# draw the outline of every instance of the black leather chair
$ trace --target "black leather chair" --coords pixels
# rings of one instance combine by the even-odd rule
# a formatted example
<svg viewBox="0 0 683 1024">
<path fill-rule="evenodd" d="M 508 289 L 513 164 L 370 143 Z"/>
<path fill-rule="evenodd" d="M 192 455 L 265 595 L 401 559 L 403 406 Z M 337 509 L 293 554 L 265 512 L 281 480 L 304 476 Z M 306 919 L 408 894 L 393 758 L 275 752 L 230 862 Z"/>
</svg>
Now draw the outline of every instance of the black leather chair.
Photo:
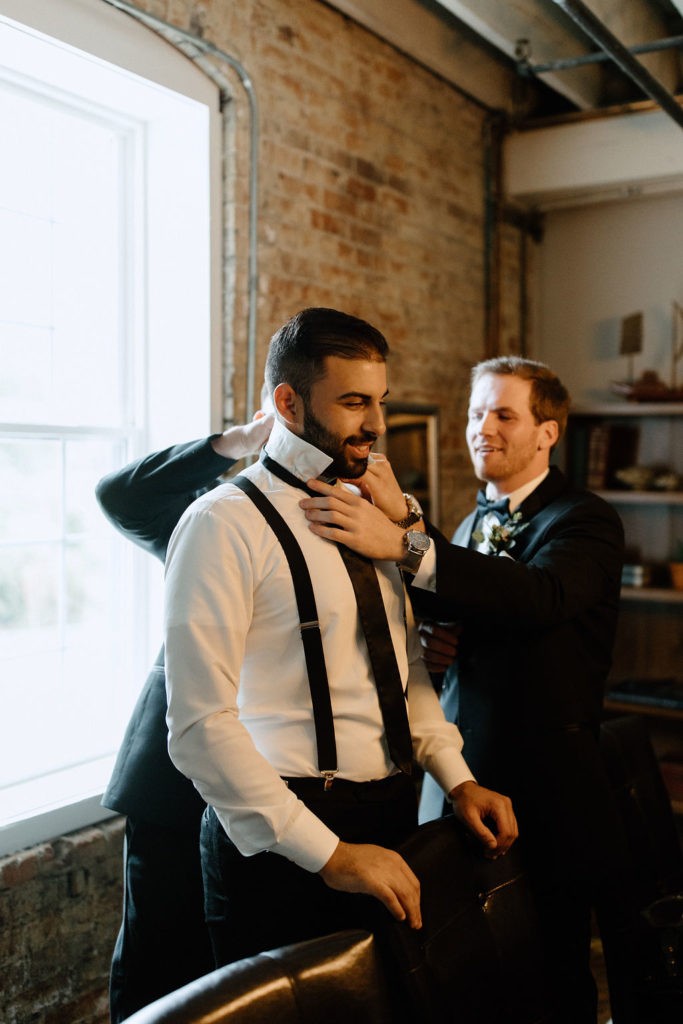
<svg viewBox="0 0 683 1024">
<path fill-rule="evenodd" d="M 129 1019 L 129 1024 L 333 1024 L 502 1024 L 551 1024 L 553 1017 L 544 987 L 543 957 L 531 898 L 515 849 L 497 861 L 486 860 L 478 845 L 452 816 L 423 825 L 400 850 L 421 880 L 423 927 L 418 933 L 386 914 L 374 937 L 365 932 L 344 932 L 261 954 L 220 969 L 155 1002 Z"/>
<path fill-rule="evenodd" d="M 128 1024 L 343 1024 L 394 1024 L 389 994 L 377 957 L 375 941 L 368 932 L 346 931 L 254 956 L 219 969 L 154 1002 L 128 1019 Z"/>
<path fill-rule="evenodd" d="M 401 852 L 421 881 L 423 929 L 418 933 L 394 921 L 389 926 L 388 944 L 406 989 L 406 999 L 410 1009 L 405 1019 L 422 1024 L 550 1024 L 554 1019 L 551 994 L 545 990 L 544 954 L 533 903 L 516 846 L 503 857 L 493 861 L 484 857 L 480 846 L 452 816 L 426 823 L 401 847 Z"/>
<path fill-rule="evenodd" d="M 644 719 L 636 715 L 627 715 L 607 720 L 601 725 L 600 746 L 604 762 L 619 805 L 636 873 L 636 888 L 635 897 L 641 908 L 659 898 L 683 890 L 683 857 L 670 801 Z"/>
<path fill-rule="evenodd" d="M 634 714 L 607 720 L 602 724 L 600 742 L 604 762 L 618 802 L 633 867 L 632 891 L 624 891 L 624 901 L 631 900 L 636 930 L 635 945 L 635 965 L 625 983 L 631 998 L 636 1003 L 638 1024 L 669 1024 L 683 1019 L 683 856 L 670 801 L 644 719 Z M 612 982 L 619 988 L 619 979 Z"/>
</svg>

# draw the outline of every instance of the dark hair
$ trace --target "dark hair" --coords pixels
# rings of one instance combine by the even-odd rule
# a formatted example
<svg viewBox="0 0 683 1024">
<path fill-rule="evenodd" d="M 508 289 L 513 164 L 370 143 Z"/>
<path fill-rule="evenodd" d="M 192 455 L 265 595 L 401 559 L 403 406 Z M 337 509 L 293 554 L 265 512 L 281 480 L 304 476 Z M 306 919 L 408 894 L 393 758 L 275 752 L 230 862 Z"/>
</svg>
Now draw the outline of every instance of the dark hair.
<svg viewBox="0 0 683 1024">
<path fill-rule="evenodd" d="M 308 400 L 313 383 L 324 375 L 324 359 L 331 355 L 347 359 L 362 359 L 385 362 L 389 352 L 387 343 L 382 333 L 362 319 L 333 309 L 323 308 L 308 308 L 299 312 L 276 332 L 271 339 L 265 367 L 266 382 L 271 394 L 280 383 L 288 383 L 297 393 Z"/>
<path fill-rule="evenodd" d="M 537 423 L 555 420 L 559 427 L 558 441 L 563 436 L 566 426 L 570 403 L 569 393 L 555 373 L 546 365 L 540 362 L 515 356 L 501 356 L 478 363 L 473 368 L 471 374 L 472 389 L 484 374 L 511 375 L 531 382 L 530 409 Z"/>
</svg>

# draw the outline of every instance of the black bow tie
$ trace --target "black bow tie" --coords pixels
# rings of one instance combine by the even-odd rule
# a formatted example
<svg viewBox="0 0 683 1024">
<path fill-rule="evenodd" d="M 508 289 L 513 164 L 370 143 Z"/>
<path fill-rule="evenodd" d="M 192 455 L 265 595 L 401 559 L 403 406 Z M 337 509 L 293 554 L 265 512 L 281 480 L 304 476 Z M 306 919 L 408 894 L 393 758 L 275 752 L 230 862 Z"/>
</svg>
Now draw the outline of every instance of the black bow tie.
<svg viewBox="0 0 683 1024">
<path fill-rule="evenodd" d="M 484 490 L 480 490 L 477 495 L 477 509 L 481 515 L 491 512 L 495 513 L 499 518 L 504 517 L 507 519 L 510 515 L 509 504 L 509 498 L 505 497 L 496 501 L 491 501 L 487 499 Z"/>
</svg>

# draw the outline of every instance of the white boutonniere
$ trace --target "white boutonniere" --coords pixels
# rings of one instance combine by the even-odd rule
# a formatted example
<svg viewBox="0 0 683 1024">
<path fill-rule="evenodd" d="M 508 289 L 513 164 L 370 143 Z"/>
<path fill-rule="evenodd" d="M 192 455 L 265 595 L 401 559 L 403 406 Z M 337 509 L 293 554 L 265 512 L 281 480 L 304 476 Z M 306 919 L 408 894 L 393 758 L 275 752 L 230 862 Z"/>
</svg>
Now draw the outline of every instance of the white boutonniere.
<svg viewBox="0 0 683 1024">
<path fill-rule="evenodd" d="M 472 538 L 479 544 L 486 541 L 488 546 L 485 553 L 510 557 L 507 551 L 515 545 L 515 537 L 528 526 L 528 522 L 522 522 L 522 511 L 516 511 L 505 524 L 496 523 L 492 524 L 486 523 L 484 530 L 473 531 Z"/>
</svg>

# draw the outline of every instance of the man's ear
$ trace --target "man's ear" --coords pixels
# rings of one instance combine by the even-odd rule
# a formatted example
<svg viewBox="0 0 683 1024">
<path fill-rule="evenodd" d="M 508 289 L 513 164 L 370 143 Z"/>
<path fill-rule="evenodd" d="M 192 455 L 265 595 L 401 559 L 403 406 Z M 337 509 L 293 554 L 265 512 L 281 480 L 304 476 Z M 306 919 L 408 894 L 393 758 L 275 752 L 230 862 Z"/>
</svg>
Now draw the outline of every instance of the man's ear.
<svg viewBox="0 0 683 1024">
<path fill-rule="evenodd" d="M 553 420 L 547 420 L 540 423 L 539 439 L 538 450 L 550 450 L 557 442 L 559 438 L 559 427 L 557 421 Z"/>
<path fill-rule="evenodd" d="M 278 414 L 285 422 L 293 426 L 300 426 L 303 421 L 303 403 L 300 397 L 289 384 L 282 382 L 274 389 L 272 397 L 273 403 Z"/>
</svg>

